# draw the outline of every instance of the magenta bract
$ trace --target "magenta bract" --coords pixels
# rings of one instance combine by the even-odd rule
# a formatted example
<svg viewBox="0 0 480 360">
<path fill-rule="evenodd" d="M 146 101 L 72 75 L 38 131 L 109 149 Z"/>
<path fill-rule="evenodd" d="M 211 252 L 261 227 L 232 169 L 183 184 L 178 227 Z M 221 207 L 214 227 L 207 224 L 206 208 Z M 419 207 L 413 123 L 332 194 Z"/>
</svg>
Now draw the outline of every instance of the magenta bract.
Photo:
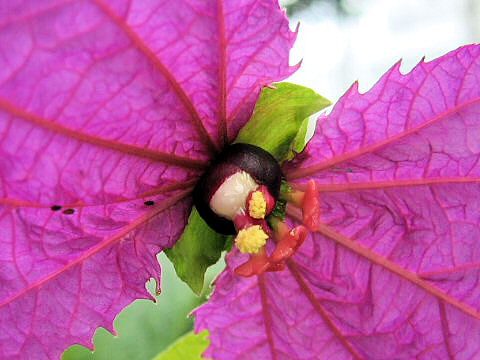
<svg viewBox="0 0 480 360">
<path fill-rule="evenodd" d="M 232 139 L 248 119 L 262 86 L 286 77 L 297 68 L 288 65 L 288 54 L 296 35 L 289 30 L 287 19 L 275 1 L 131 1 L 123 0 L 67 1 L 11 1 L 0 4 L 0 358 L 56 359 L 69 344 L 78 343 L 89 345 L 95 328 L 101 326 L 111 330 L 114 316 L 133 299 L 148 296 L 144 282 L 152 276 L 159 281 L 160 271 L 155 255 L 164 248 L 172 246 L 182 232 L 191 207 L 190 192 L 205 166 L 219 148 Z"/>
<path fill-rule="evenodd" d="M 480 271 L 480 116 L 480 45 L 469 45 L 430 62 L 422 62 L 406 75 L 399 73 L 399 63 L 390 69 L 371 90 L 364 94 L 358 93 L 356 84 L 340 99 L 329 116 L 320 117 L 315 135 L 304 154 L 291 165 L 285 167 L 287 178 L 294 184 L 306 183 L 309 178 L 317 181 L 321 209 L 318 231 L 308 238 L 283 272 L 266 274 L 246 280 L 233 275 L 233 269 L 241 262 L 237 253 L 229 254 L 227 269 L 216 282 L 216 290 L 209 302 L 196 311 L 196 329 L 209 329 L 213 341 L 206 355 L 220 359 L 476 359 L 480 352 L 480 289 L 478 282 Z M 293 223 L 298 224 L 298 209 L 287 210 Z"/>
</svg>

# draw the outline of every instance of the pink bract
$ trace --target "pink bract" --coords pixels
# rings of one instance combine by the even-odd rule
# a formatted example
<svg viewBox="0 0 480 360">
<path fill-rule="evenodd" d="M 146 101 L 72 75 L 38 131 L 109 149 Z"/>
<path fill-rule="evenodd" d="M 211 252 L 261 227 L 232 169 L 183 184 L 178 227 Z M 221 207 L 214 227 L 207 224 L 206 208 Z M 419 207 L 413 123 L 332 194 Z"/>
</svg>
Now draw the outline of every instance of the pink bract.
<svg viewBox="0 0 480 360">
<path fill-rule="evenodd" d="M 356 83 L 337 103 L 330 115 L 320 118 L 315 135 L 304 154 L 284 168 L 291 183 L 303 183 L 312 178 L 319 184 L 321 209 L 319 230 L 307 239 L 283 272 L 266 274 L 248 279 L 233 276 L 233 270 L 239 262 L 238 254 L 229 254 L 227 269 L 216 282 L 216 290 L 209 302 L 196 311 L 196 329 L 209 329 L 213 341 L 206 355 L 219 359 L 474 359 L 480 358 L 480 163 L 480 45 L 464 46 L 432 62 L 421 62 L 409 73 L 403 76 L 399 71 L 400 62 L 393 66 L 369 92 L 359 95 Z M 288 212 L 294 225 L 301 217 L 297 209 L 290 208 Z"/>
<path fill-rule="evenodd" d="M 274 0 L 220 1 L 153 1 L 125 0 L 29 1 L 11 0 L 0 4 L 0 358 L 5 359 L 55 359 L 71 343 L 91 344 L 92 333 L 98 325 L 112 330 L 112 320 L 121 309 L 136 298 L 148 297 L 144 282 L 153 276 L 159 282 L 160 270 L 155 255 L 164 248 L 172 246 L 181 234 L 191 208 L 190 190 L 206 164 L 223 145 L 233 139 L 250 116 L 262 85 L 283 79 L 297 69 L 288 65 L 288 54 L 295 37 L 284 14 Z"/>
</svg>

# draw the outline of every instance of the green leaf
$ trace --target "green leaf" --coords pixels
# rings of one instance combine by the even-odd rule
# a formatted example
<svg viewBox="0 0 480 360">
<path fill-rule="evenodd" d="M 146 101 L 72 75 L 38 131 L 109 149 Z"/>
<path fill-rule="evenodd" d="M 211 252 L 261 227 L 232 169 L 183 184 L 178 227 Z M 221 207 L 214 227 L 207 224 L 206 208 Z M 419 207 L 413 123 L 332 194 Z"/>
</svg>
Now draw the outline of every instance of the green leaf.
<svg viewBox="0 0 480 360">
<path fill-rule="evenodd" d="M 297 154 L 303 151 L 307 143 L 306 139 L 309 125 L 311 120 L 312 120 L 311 117 L 307 117 L 309 118 L 304 119 L 296 135 L 291 144 L 290 150 L 287 156 L 286 160 L 292 160 L 295 156 Z"/>
<path fill-rule="evenodd" d="M 223 250 L 225 249 L 227 236 L 218 233 L 211 229 L 200 216 L 194 207 L 190 216 L 188 224 L 182 236 L 173 248 L 165 250 L 166 255 L 174 265 L 177 275 L 199 296 L 203 288 L 204 280 L 204 274 L 208 267 L 216 263 L 219 259 Z"/>
<path fill-rule="evenodd" d="M 192 332 L 188 333 L 184 336 L 180 338 L 168 348 L 164 351 L 156 356 L 153 360 L 193 360 L 202 359 L 202 353 L 205 351 L 209 344 L 209 340 L 207 338 L 209 332 L 205 330 L 197 335 Z"/>
<path fill-rule="evenodd" d="M 305 138 L 308 127 L 309 116 L 328 106 L 332 103 L 309 88 L 290 83 L 284 82 L 275 84 L 275 89 L 264 88 L 254 110 L 253 116 L 245 126 L 241 129 L 235 142 L 249 143 L 261 147 L 270 153 L 280 162 L 290 159 L 294 156 L 294 152 L 301 152 L 305 145 Z"/>
</svg>

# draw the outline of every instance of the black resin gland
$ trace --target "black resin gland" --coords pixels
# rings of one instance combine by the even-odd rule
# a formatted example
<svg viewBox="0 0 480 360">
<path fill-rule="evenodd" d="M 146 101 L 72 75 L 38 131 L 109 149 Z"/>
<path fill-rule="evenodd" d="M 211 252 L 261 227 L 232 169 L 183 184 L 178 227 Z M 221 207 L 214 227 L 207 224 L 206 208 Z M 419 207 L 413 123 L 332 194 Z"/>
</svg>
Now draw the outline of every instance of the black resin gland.
<svg viewBox="0 0 480 360">
<path fill-rule="evenodd" d="M 238 230 L 233 221 L 235 217 L 246 212 L 248 208 L 256 209 L 265 207 L 267 212 L 272 209 L 279 194 L 282 178 L 282 174 L 280 166 L 272 155 L 259 147 L 248 144 L 237 143 L 226 147 L 200 179 L 193 192 L 194 203 L 200 215 L 213 230 L 226 235 L 235 235 Z M 265 199 L 265 205 L 260 201 L 249 207 L 248 203 L 257 199 Z M 261 193 L 270 195 L 263 197 Z"/>
</svg>

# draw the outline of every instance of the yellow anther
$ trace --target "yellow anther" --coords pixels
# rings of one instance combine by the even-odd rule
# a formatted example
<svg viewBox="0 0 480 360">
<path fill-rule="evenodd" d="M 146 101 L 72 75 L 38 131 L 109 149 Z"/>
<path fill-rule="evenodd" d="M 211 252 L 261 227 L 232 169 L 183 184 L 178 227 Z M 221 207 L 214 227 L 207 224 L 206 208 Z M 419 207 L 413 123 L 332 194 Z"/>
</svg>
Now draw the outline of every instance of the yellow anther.
<svg viewBox="0 0 480 360">
<path fill-rule="evenodd" d="M 253 218 L 258 219 L 262 219 L 265 217 L 266 213 L 266 209 L 267 205 L 266 200 L 262 192 L 260 191 L 256 191 L 254 192 L 253 192 L 249 201 L 248 207 L 249 215 Z"/>
<path fill-rule="evenodd" d="M 257 254 L 262 247 L 266 244 L 266 240 L 268 239 L 268 235 L 264 232 L 260 225 L 254 225 L 247 228 L 240 230 L 235 240 L 236 245 L 240 251 L 240 252 L 244 253 Z"/>
</svg>

